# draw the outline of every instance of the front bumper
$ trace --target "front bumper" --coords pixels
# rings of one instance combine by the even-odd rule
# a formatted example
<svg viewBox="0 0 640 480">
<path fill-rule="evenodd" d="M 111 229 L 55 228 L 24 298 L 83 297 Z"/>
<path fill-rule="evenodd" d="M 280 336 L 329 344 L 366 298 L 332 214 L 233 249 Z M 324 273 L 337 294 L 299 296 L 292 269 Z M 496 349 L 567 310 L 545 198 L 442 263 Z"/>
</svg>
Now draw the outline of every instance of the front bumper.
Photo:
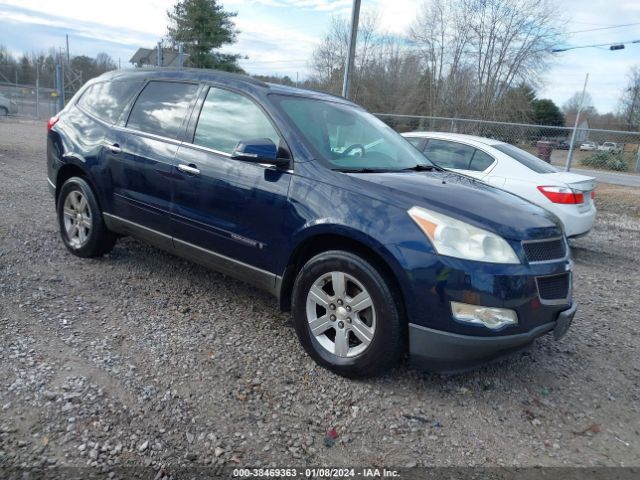
<svg viewBox="0 0 640 480">
<path fill-rule="evenodd" d="M 577 304 L 573 303 L 568 309 L 560 312 L 555 320 L 538 326 L 527 332 L 503 336 L 482 337 L 465 335 L 437 330 L 414 324 L 409 324 L 409 343 L 411 359 L 415 364 L 429 371 L 441 373 L 454 373 L 471 369 L 528 346 L 537 338 L 553 330 L 556 340 L 565 335 L 569 328 L 577 308 Z"/>
</svg>

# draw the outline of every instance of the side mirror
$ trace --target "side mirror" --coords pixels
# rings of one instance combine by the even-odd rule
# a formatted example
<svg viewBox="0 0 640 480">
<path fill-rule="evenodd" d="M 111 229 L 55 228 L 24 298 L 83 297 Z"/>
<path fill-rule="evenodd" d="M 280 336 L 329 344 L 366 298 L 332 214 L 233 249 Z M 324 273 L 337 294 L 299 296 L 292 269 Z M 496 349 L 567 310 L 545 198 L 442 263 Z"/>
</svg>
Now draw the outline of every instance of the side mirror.
<svg viewBox="0 0 640 480">
<path fill-rule="evenodd" d="M 278 148 L 271 139 L 265 138 L 240 140 L 234 150 L 230 158 L 255 163 L 259 163 L 273 165 L 281 167 L 289 164 L 289 159 L 282 158 L 278 158 Z"/>
</svg>

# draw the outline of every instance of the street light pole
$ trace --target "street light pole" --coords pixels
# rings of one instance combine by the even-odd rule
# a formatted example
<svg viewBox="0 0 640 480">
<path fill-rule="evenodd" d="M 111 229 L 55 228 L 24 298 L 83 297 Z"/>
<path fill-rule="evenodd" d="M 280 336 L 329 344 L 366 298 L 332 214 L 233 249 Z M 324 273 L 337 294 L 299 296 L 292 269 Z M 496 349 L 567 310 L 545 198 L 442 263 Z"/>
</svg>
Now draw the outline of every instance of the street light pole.
<svg viewBox="0 0 640 480">
<path fill-rule="evenodd" d="M 584 99 L 589 76 L 589 73 L 586 73 L 585 81 L 581 97 L 580 102 L 576 115 L 576 117 L 571 139 L 565 170 L 570 171 L 573 155 L 575 139 L 581 111 L 583 107 Z"/>
<path fill-rule="evenodd" d="M 354 0 L 353 2 L 351 24 L 351 32 L 349 40 L 347 57 L 345 67 L 345 71 L 343 81 L 342 96 L 345 98 L 349 98 L 349 94 L 351 78 L 354 62 L 355 53 L 357 40 L 357 36 L 359 17 L 360 6 L 361 0 Z"/>
</svg>

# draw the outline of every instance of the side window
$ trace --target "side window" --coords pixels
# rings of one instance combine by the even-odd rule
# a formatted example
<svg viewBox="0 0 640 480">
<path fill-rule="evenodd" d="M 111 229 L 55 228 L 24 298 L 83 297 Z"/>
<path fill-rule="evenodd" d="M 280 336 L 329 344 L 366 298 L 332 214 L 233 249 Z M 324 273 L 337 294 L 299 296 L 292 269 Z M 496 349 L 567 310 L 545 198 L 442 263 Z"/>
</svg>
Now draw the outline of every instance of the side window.
<svg viewBox="0 0 640 480">
<path fill-rule="evenodd" d="M 154 81 L 147 84 L 147 85 L 138 97 L 132 109 L 126 127 L 171 138 L 177 139 L 180 128 L 188 112 L 191 103 L 198 89 L 198 85 L 179 83 Z"/>
<path fill-rule="evenodd" d="M 78 101 L 79 105 L 83 107 L 101 119 L 112 124 L 116 123 L 126 105 L 138 90 L 142 83 L 140 80 L 121 80 L 96 83 L 87 89 Z"/>
<path fill-rule="evenodd" d="M 269 138 L 278 146 L 280 140 L 279 136 L 265 114 L 253 101 L 242 95 L 223 89 L 211 87 L 208 93 L 202 108 L 195 132 L 193 143 L 219 151 L 231 154 L 240 140 L 264 138 Z"/>
<path fill-rule="evenodd" d="M 483 171 L 487 169 L 494 161 L 492 157 L 484 152 L 476 149 L 470 164 L 469 170 L 478 171 Z"/>
<path fill-rule="evenodd" d="M 468 169 L 475 150 L 473 147 L 454 142 L 434 139 L 430 139 L 424 151 L 424 155 L 430 160 L 437 165 L 444 168 L 455 169 Z"/>
<path fill-rule="evenodd" d="M 414 147 L 421 151 L 424 144 L 424 138 L 414 137 L 405 137 Z"/>
</svg>

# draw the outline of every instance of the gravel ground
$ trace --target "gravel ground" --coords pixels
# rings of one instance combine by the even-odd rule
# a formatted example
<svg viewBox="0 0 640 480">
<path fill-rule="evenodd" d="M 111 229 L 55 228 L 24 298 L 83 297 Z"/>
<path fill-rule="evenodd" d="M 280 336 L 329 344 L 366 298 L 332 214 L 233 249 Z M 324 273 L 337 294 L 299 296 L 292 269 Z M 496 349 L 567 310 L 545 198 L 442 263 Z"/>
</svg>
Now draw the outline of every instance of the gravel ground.
<svg viewBox="0 0 640 480">
<path fill-rule="evenodd" d="M 280 313 L 274 299 L 260 291 L 130 239 L 121 239 L 110 255 L 89 261 L 68 254 L 58 236 L 53 203 L 46 185 L 44 123 L 5 119 L 0 122 L 0 208 L 0 467 L 95 466 L 105 473 L 118 466 L 256 466 L 328 465 L 371 466 L 640 466 L 640 258 L 640 216 L 637 208 L 622 208 L 603 197 L 597 225 L 590 235 L 574 242 L 575 297 L 580 306 L 572 330 L 561 342 L 542 337 L 529 351 L 473 372 L 453 377 L 426 374 L 405 365 L 380 378 L 358 381 L 342 379 L 316 366 L 299 346 L 288 314 Z M 329 439 L 326 433 L 335 427 L 337 439 Z"/>
</svg>

